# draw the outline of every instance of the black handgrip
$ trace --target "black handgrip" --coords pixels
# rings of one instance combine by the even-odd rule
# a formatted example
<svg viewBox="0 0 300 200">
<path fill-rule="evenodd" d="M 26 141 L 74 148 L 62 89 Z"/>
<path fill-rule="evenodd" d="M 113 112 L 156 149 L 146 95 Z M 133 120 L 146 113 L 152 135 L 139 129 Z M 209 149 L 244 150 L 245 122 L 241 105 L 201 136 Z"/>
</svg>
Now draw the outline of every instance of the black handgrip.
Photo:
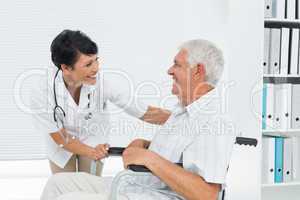
<svg viewBox="0 0 300 200">
<path fill-rule="evenodd" d="M 128 165 L 128 168 L 133 171 L 138 172 L 151 172 L 148 168 L 142 165 Z"/>
<path fill-rule="evenodd" d="M 109 156 L 121 156 L 123 152 L 125 149 L 124 147 L 110 147 L 108 151 Z"/>
<path fill-rule="evenodd" d="M 236 139 L 235 143 L 241 145 L 248 145 L 256 147 L 257 145 L 257 139 L 253 138 L 240 137 L 236 137 Z"/>
<path fill-rule="evenodd" d="M 133 171 L 138 172 L 151 172 L 148 168 L 142 165 L 128 165 L 128 168 Z M 181 163 L 174 163 L 177 165 L 181 167 L 183 167 L 183 164 Z"/>
</svg>

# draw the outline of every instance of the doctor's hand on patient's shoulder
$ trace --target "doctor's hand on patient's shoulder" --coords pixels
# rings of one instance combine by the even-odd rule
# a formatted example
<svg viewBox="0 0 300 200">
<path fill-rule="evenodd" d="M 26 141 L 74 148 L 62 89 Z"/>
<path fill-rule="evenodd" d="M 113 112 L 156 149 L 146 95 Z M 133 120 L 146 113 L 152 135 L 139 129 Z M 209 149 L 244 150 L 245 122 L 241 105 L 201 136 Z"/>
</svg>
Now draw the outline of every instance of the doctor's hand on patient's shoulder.
<svg viewBox="0 0 300 200">
<path fill-rule="evenodd" d="M 132 164 L 137 165 L 141 165 L 148 166 L 148 163 L 151 162 L 154 157 L 154 155 L 155 153 L 149 150 L 143 148 L 135 147 L 127 147 L 124 151 L 122 155 L 124 167 L 125 168 L 129 167 L 127 166 Z"/>
<path fill-rule="evenodd" d="M 143 148 L 147 149 L 149 147 L 150 143 L 151 142 L 143 139 L 136 139 L 132 141 L 127 147 L 127 148 L 130 147 L 136 147 Z"/>
</svg>

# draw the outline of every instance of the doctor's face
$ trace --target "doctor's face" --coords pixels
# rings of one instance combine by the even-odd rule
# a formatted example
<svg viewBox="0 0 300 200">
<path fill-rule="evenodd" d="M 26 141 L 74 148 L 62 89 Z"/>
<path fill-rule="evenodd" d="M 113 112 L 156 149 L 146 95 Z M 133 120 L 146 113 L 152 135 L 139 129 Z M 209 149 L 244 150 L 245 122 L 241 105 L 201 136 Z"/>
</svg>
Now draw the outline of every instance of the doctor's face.
<svg viewBox="0 0 300 200">
<path fill-rule="evenodd" d="M 99 69 L 99 63 L 98 58 L 96 54 L 92 55 L 87 55 L 80 53 L 79 52 L 79 57 L 77 61 L 73 66 L 73 69 L 70 68 L 68 71 L 70 76 L 73 81 L 77 83 L 91 85 L 96 84 L 96 76 Z"/>
<path fill-rule="evenodd" d="M 191 68 L 189 63 L 188 62 L 188 52 L 184 49 L 179 51 L 179 53 L 175 56 L 174 60 L 174 64 L 168 69 L 168 74 L 173 77 L 172 94 L 173 94 L 177 96 L 180 100 L 186 100 L 191 94 L 191 85 L 194 68 Z"/>
</svg>

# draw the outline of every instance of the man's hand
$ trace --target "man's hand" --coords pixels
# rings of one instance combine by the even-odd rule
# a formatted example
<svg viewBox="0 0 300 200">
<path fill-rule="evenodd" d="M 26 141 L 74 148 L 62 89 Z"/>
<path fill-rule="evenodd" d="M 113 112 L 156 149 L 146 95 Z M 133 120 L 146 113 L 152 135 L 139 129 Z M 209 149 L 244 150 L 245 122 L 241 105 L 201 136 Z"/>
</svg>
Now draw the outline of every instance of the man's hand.
<svg viewBox="0 0 300 200">
<path fill-rule="evenodd" d="M 108 152 L 109 146 L 108 144 L 100 144 L 98 145 L 94 148 L 90 148 L 86 155 L 89 158 L 93 160 L 97 160 L 102 159 L 108 156 Z"/>
<path fill-rule="evenodd" d="M 130 147 L 135 147 L 147 149 L 149 147 L 150 143 L 151 142 L 143 139 L 136 139 L 132 141 L 127 147 L 127 148 Z"/>
<path fill-rule="evenodd" d="M 128 165 L 134 164 L 135 165 L 142 165 L 147 167 L 148 163 L 151 162 L 153 152 L 143 148 L 133 147 L 129 147 L 125 149 L 122 156 L 123 160 L 124 168 L 128 168 Z"/>
</svg>

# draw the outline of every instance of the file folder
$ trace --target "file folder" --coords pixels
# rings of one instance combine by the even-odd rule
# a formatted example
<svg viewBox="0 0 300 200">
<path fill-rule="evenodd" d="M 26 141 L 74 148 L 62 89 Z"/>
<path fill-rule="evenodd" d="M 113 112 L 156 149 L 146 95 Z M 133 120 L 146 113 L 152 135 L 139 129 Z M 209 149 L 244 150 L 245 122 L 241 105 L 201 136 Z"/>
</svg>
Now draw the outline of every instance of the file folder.
<svg viewBox="0 0 300 200">
<path fill-rule="evenodd" d="M 266 125 L 267 121 L 266 123 L 267 113 L 266 111 L 267 107 L 267 84 L 263 84 L 263 88 L 262 101 L 262 129 L 266 129 L 267 127 Z"/>
<path fill-rule="evenodd" d="M 289 74 L 288 73 L 289 57 L 289 39 L 290 29 L 288 28 L 282 28 L 281 33 L 281 45 L 280 62 L 280 74 L 285 75 Z"/>
<path fill-rule="evenodd" d="M 274 183 L 275 171 L 274 167 L 275 165 L 275 138 L 273 137 L 263 137 L 262 140 L 262 179 L 262 183 L 267 184 L 269 184 Z"/>
<path fill-rule="evenodd" d="M 292 99 L 291 97 L 292 103 L 292 121 L 291 125 L 292 129 L 300 129 L 300 84 L 293 84 L 292 87 Z"/>
<path fill-rule="evenodd" d="M 300 181 L 300 158 L 299 160 L 300 154 L 300 138 L 298 137 L 294 137 L 290 138 L 292 139 L 292 180 L 295 181 Z"/>
<path fill-rule="evenodd" d="M 299 45 L 299 29 L 292 29 L 292 40 L 291 47 L 290 64 L 290 74 L 295 75 L 299 74 L 298 73 L 298 61 L 299 53 L 298 55 Z"/>
<path fill-rule="evenodd" d="M 267 89 L 266 94 L 266 129 L 274 129 L 273 125 L 274 119 L 274 104 L 275 100 L 274 89 L 274 84 L 268 83 L 266 85 Z"/>
<path fill-rule="evenodd" d="M 284 138 L 284 145 L 283 152 L 284 152 L 283 156 L 284 160 L 283 165 L 283 182 L 290 182 L 292 179 L 292 144 L 293 146 L 292 138 Z"/>
<path fill-rule="evenodd" d="M 283 84 L 274 84 L 274 115 L 273 128 L 276 129 L 281 129 L 282 127 L 282 113 L 284 112 L 283 103 Z"/>
<path fill-rule="evenodd" d="M 277 183 L 282 183 L 283 181 L 283 138 L 281 137 L 275 137 L 275 175 L 274 182 Z"/>
<path fill-rule="evenodd" d="M 292 89 L 292 84 L 286 83 L 284 84 L 275 84 L 275 92 L 274 90 L 275 98 L 274 117 L 275 117 L 274 122 L 274 128 L 282 130 L 286 130 L 290 128 L 291 128 L 291 117 L 292 107 L 291 103 Z"/>
<path fill-rule="evenodd" d="M 265 28 L 264 31 L 264 52 L 263 69 L 263 73 L 266 74 L 270 73 L 269 69 L 270 67 L 270 41 L 271 29 L 269 28 Z"/>
<path fill-rule="evenodd" d="M 285 17 L 285 9 L 286 5 L 285 5 L 286 3 L 285 2 L 287 1 L 283 0 L 275 0 L 272 2 L 273 6 L 272 4 L 273 9 L 275 7 L 274 11 L 275 10 L 276 10 L 276 14 L 275 18 L 280 19 L 284 19 Z"/>
<path fill-rule="evenodd" d="M 295 19 L 296 13 L 296 0 L 288 0 L 286 1 L 287 3 L 287 18 L 291 20 Z"/>
<path fill-rule="evenodd" d="M 287 129 L 291 129 L 292 125 L 292 84 L 288 83 L 286 84 L 284 84 L 285 92 L 286 97 L 285 99 L 286 101 L 285 106 L 286 104 L 285 109 L 286 109 L 284 114 L 284 118 L 285 122 L 283 122 L 285 126 L 282 128 Z"/>
<path fill-rule="evenodd" d="M 273 28 L 271 29 L 271 33 L 270 58 L 270 73 L 273 74 L 279 74 L 280 72 L 280 49 L 281 33 L 281 29 Z"/>
<path fill-rule="evenodd" d="M 267 18 L 272 18 L 272 0 L 264 0 L 264 17 Z"/>
</svg>

